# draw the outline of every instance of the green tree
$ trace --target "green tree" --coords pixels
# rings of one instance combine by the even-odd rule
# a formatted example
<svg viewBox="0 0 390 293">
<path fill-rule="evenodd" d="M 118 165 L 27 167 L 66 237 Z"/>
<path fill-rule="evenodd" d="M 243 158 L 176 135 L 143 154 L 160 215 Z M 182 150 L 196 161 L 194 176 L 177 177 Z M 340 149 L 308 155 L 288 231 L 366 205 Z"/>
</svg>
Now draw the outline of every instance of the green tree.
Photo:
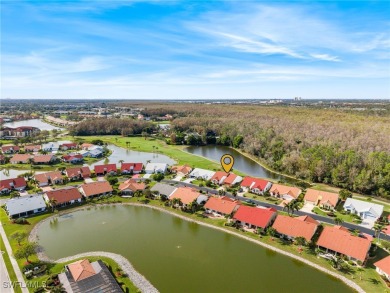
<svg viewBox="0 0 390 293">
<path fill-rule="evenodd" d="M 10 237 L 11 239 L 16 240 L 19 246 L 21 245 L 21 242 L 29 235 L 25 232 L 21 231 L 17 231 L 13 233 L 12 233 Z"/>
<path fill-rule="evenodd" d="M 237 148 L 242 144 L 243 140 L 243 136 L 239 135 L 238 135 L 234 137 L 233 142 L 233 147 L 236 148 Z"/>
<path fill-rule="evenodd" d="M 342 201 L 344 201 L 348 198 L 351 198 L 352 196 L 352 192 L 349 192 L 351 191 L 345 189 L 341 189 L 339 192 L 339 196 Z"/>
<path fill-rule="evenodd" d="M 337 225 L 342 225 L 344 221 L 339 217 L 337 217 L 334 219 L 334 223 Z"/>
<path fill-rule="evenodd" d="M 16 251 L 14 255 L 16 259 L 22 259 L 24 258 L 29 264 L 29 257 L 35 254 L 38 246 L 37 244 L 32 242 L 28 242 L 19 249 Z"/>
<path fill-rule="evenodd" d="M 294 240 L 294 242 L 298 245 L 305 246 L 307 243 L 306 239 L 303 237 L 296 237 Z"/>
</svg>

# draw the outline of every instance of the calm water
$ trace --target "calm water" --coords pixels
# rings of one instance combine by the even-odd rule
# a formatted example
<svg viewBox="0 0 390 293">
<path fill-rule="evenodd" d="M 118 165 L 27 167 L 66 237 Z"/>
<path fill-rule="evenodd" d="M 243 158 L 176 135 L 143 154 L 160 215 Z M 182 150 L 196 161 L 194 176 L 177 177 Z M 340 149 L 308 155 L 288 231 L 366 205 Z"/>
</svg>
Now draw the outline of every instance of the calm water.
<svg viewBox="0 0 390 293">
<path fill-rule="evenodd" d="M 296 184 L 297 180 L 277 174 L 266 169 L 254 161 L 249 158 L 244 156 L 235 150 L 225 146 L 209 145 L 200 147 L 196 146 L 191 146 L 185 149 L 187 152 L 205 157 L 214 161 L 219 162 L 222 155 L 227 154 L 231 154 L 234 158 L 234 166 L 233 168 L 246 174 L 252 176 L 264 178 L 268 179 L 279 180 Z"/>
<path fill-rule="evenodd" d="M 11 127 L 13 128 L 21 126 L 30 126 L 39 128 L 41 130 L 50 130 L 48 131 L 55 129 L 62 129 L 62 128 L 51 125 L 39 119 L 32 119 L 28 120 L 24 120 L 16 121 L 4 124 L 5 127 Z"/>
<path fill-rule="evenodd" d="M 55 259 L 89 251 L 105 251 L 117 253 L 126 257 L 134 266 L 141 273 L 161 292 L 187 292 L 291 292 L 353 292 L 350 288 L 339 281 L 306 265 L 244 240 L 225 233 L 182 220 L 176 217 L 148 208 L 129 206 L 96 207 L 60 217 L 58 221 L 50 223 L 49 221 L 42 224 L 38 232 L 39 244 L 43 246 L 48 256 Z"/>
<path fill-rule="evenodd" d="M 124 162 L 141 162 L 146 164 L 149 159 L 151 162 L 160 163 L 166 163 L 170 165 L 175 164 L 175 161 L 169 157 L 161 154 L 144 152 L 130 150 L 120 147 L 113 145 L 108 145 L 108 149 L 112 150 L 112 154 L 109 157 L 97 162 L 90 165 L 92 167 L 95 165 L 99 165 L 105 163 L 115 163 L 119 165 L 119 160 L 124 160 Z"/>
</svg>

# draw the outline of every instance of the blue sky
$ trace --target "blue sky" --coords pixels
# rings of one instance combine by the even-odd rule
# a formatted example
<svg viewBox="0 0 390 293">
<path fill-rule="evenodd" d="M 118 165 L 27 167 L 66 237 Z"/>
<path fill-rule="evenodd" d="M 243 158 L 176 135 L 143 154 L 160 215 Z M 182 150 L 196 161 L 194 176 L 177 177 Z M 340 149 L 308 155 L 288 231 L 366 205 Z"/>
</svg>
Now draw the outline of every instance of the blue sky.
<svg viewBox="0 0 390 293">
<path fill-rule="evenodd" d="M 217 98 L 235 99 L 244 98 L 292 98 L 296 96 L 321 99 L 354 98 L 390 98 L 390 1 L 384 1 L 323 1 L 319 2 L 307 1 L 140 1 L 1 1 L 1 97 L 6 98 L 79 98 L 172 99 Z"/>
</svg>

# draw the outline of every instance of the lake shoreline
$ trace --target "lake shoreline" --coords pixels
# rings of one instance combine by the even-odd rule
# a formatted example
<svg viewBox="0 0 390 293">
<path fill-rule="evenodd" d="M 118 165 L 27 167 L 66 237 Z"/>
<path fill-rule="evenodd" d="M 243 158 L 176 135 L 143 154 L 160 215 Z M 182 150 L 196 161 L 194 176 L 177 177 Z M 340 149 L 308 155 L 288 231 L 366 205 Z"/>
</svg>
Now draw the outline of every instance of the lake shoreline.
<svg viewBox="0 0 390 293">
<path fill-rule="evenodd" d="M 196 223 L 205 227 L 221 231 L 240 238 L 246 240 L 283 255 L 299 261 L 316 269 L 322 272 L 332 276 L 338 279 L 344 283 L 348 286 L 360 293 L 365 292 L 361 287 L 352 281 L 345 277 L 321 266 L 314 263 L 304 258 L 282 250 L 278 248 L 234 231 L 233 231 L 220 227 L 190 218 L 180 214 L 168 210 L 164 208 L 151 205 L 136 203 L 131 203 L 127 202 L 125 203 L 97 204 L 102 206 L 106 205 L 110 206 L 115 205 L 125 205 L 134 206 L 145 207 L 157 210 L 162 212 L 179 218 L 188 222 Z M 39 239 L 38 236 L 38 231 L 41 224 L 47 221 L 59 216 L 60 215 L 53 215 L 37 223 L 33 228 L 30 233 L 28 237 L 29 241 L 35 242 Z M 37 252 L 38 259 L 43 260 L 51 260 L 45 253 L 42 247 Z M 79 207 L 61 214 L 62 215 L 72 213 L 81 210 L 83 210 L 88 207 L 82 206 L 84 207 Z"/>
</svg>

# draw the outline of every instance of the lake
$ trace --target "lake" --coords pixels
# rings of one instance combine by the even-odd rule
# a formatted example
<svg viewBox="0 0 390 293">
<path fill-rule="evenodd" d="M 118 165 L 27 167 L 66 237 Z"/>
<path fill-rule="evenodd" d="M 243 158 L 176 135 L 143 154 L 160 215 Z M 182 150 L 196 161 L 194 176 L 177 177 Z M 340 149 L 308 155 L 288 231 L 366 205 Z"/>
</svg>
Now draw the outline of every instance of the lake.
<svg viewBox="0 0 390 293">
<path fill-rule="evenodd" d="M 311 267 L 250 242 L 232 235 L 180 219 L 171 215 L 144 207 L 126 206 L 102 206 L 76 212 L 59 217 L 57 221 L 45 221 L 38 230 L 39 243 L 50 258 L 55 259 L 90 251 L 105 251 L 120 254 L 127 258 L 139 272 L 145 276 L 160 292 L 184 292 L 188 293 L 195 292 L 301 292 L 354 292 L 350 288 L 340 281 Z"/>
<path fill-rule="evenodd" d="M 5 127 L 9 127 L 14 128 L 21 126 L 30 126 L 39 128 L 41 130 L 46 130 L 50 131 L 54 129 L 58 129 L 60 130 L 64 128 L 57 127 L 52 125 L 45 122 L 40 119 L 28 119 L 30 120 L 25 120 L 15 121 L 7 123 L 4 124 Z"/>
<path fill-rule="evenodd" d="M 240 171 L 250 176 L 259 177 L 272 180 L 280 181 L 284 181 L 292 184 L 298 182 L 298 180 L 278 174 L 268 170 L 260 165 L 256 162 L 235 150 L 225 146 L 211 145 L 205 146 L 192 146 L 185 148 L 187 152 L 205 157 L 219 163 L 221 157 L 225 154 L 231 154 L 234 158 L 234 165 L 233 169 Z"/>
<path fill-rule="evenodd" d="M 174 160 L 167 156 L 161 154 L 155 153 L 142 152 L 138 151 L 130 150 L 110 144 L 108 147 L 112 152 L 112 153 L 109 157 L 89 165 L 91 167 L 98 165 L 109 163 L 114 163 L 120 165 L 119 161 L 124 159 L 124 162 L 141 162 L 146 164 L 149 159 L 151 162 L 160 163 L 166 163 L 172 165 L 176 163 Z"/>
</svg>

